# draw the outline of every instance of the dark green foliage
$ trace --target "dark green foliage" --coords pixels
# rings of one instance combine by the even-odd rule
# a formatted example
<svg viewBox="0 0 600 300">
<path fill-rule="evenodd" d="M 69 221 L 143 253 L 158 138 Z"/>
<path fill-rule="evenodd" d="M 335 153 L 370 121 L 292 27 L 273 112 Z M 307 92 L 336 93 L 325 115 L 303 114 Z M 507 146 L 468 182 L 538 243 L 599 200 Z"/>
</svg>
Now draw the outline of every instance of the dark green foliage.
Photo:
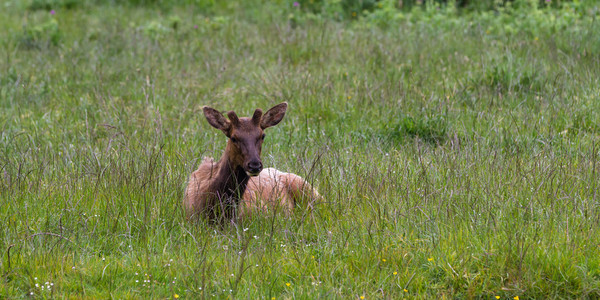
<svg viewBox="0 0 600 300">
<path fill-rule="evenodd" d="M 535 92 L 540 90 L 543 86 L 543 83 L 534 72 L 528 69 L 520 70 L 515 66 L 511 66 L 507 64 L 500 64 L 492 66 L 486 70 L 482 84 L 488 85 L 490 88 L 495 89 L 500 92 L 505 92 L 514 90 L 529 91 Z"/>
<path fill-rule="evenodd" d="M 47 48 L 50 46 L 57 46 L 61 39 L 61 33 L 58 22 L 53 18 L 52 18 L 42 23 L 35 25 L 28 25 L 23 28 L 23 31 L 19 37 L 19 41 L 22 48 L 27 49 L 34 49 Z"/>
<path fill-rule="evenodd" d="M 88 1 L 84 0 L 32 0 L 27 8 L 30 10 L 44 10 L 49 11 L 53 9 L 72 9 L 76 8 Z"/>
<path fill-rule="evenodd" d="M 446 119 L 441 116 L 430 116 L 426 115 L 421 117 L 403 116 L 395 118 L 381 130 L 383 136 L 387 137 L 392 142 L 397 145 L 406 142 L 406 138 L 417 138 L 429 143 L 436 145 L 443 143 L 447 136 L 448 130 L 448 125 Z"/>
</svg>

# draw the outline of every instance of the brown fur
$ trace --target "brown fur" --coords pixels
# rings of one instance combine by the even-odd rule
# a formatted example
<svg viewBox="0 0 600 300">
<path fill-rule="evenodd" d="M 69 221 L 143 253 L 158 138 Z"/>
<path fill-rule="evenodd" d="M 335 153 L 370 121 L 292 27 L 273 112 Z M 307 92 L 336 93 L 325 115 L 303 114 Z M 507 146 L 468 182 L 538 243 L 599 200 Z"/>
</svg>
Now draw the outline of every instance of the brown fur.
<svg viewBox="0 0 600 300">
<path fill-rule="evenodd" d="M 235 220 L 242 218 L 248 218 L 255 212 L 283 211 L 288 215 L 298 202 L 307 199 L 311 199 L 310 205 L 321 196 L 304 179 L 297 175 L 290 173 L 285 173 L 272 168 L 262 169 L 262 163 L 260 157 L 261 148 L 264 135 L 263 130 L 279 123 L 285 114 L 287 103 L 282 103 L 272 108 L 263 115 L 261 110 L 257 109 L 251 118 L 238 118 L 234 112 L 228 112 L 229 120 L 225 119 L 218 111 L 207 107 L 203 109 L 208 122 L 214 127 L 223 131 L 230 139 L 220 160 L 216 162 L 211 158 L 205 157 L 197 170 L 192 173 L 186 190 L 183 204 L 188 218 L 200 216 L 205 217 L 212 221 Z"/>
</svg>

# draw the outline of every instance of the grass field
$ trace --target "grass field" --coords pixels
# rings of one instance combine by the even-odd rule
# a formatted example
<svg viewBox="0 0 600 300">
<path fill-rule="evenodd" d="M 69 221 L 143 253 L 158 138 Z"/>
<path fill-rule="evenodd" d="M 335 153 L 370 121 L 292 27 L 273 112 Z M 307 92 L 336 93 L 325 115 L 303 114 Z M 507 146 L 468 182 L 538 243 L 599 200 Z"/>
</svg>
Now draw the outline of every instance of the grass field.
<svg viewBox="0 0 600 300">
<path fill-rule="evenodd" d="M 342 20 L 315 15 L 285 2 L 208 8 L 188 6 L 94 4 L 38 10 L 16 1 L 5 1 L 0 20 L 0 108 L 0 298 L 104 298 L 127 299 L 167 298 L 330 299 L 470 298 L 497 299 L 600 298 L 600 30 L 598 6 L 535 9 L 506 15 L 489 12 L 461 13 L 451 9 L 429 8 L 397 13 L 385 8 Z M 258 107 L 266 109 L 284 100 L 290 104 L 284 122 L 269 130 L 263 148 L 263 164 L 306 177 L 325 198 L 310 213 L 301 205 L 291 217 L 276 214 L 260 216 L 236 226 L 218 227 L 186 221 L 181 205 L 187 178 L 203 156 L 220 157 L 227 138 L 207 124 L 200 107 L 206 105 L 248 116 Z"/>
</svg>

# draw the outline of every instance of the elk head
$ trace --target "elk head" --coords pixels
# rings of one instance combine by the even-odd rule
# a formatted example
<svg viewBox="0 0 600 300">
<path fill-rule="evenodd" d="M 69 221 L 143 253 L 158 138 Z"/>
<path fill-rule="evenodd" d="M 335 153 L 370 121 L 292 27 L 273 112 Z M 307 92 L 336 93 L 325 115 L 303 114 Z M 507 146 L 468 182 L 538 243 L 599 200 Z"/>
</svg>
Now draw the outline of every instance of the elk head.
<svg viewBox="0 0 600 300">
<path fill-rule="evenodd" d="M 207 106 L 203 107 L 203 111 L 206 118 L 210 125 L 222 131 L 229 139 L 226 149 L 226 153 L 233 168 L 238 167 L 242 167 L 249 176 L 256 176 L 262 171 L 263 167 L 260 156 L 262 144 L 265 137 L 264 130 L 269 127 L 277 125 L 284 117 L 287 107 L 287 103 L 285 102 L 272 107 L 263 115 L 262 109 L 256 109 L 251 118 L 245 117 L 238 118 L 235 112 L 231 111 L 227 112 L 228 120 L 219 111 Z"/>
</svg>

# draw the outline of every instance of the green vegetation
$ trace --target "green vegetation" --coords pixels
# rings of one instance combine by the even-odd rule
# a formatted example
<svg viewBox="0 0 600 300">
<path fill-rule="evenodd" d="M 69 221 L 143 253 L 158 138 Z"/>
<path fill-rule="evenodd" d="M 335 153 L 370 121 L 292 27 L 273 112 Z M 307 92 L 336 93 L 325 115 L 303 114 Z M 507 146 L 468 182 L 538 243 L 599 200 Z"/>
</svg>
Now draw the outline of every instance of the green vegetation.
<svg viewBox="0 0 600 300">
<path fill-rule="evenodd" d="M 201 1 L 96 1 L 38 0 L 3 2 L 0 17 L 0 125 L 0 298 L 193 298 L 203 297 L 265 299 L 479 298 L 496 299 L 600 298 L 600 200 L 598 195 L 600 139 L 600 6 L 594 1 L 521 1 L 478 7 L 453 2 L 421 5 L 406 0 L 407 7 L 398 7 L 398 1 L 314 1 L 298 1 Z M 207 125 L 200 108 L 203 104 L 249 116 L 256 107 L 267 108 L 282 101 L 289 101 L 289 112 L 281 124 L 268 130 L 263 150 L 263 164 L 307 177 L 325 197 L 310 214 L 301 204 L 293 216 L 264 215 L 247 222 L 222 228 L 185 221 L 181 205 L 186 180 L 203 156 L 219 157 L 226 142 L 221 133 Z M 357 3 L 372 5 L 355 13 Z"/>
</svg>

